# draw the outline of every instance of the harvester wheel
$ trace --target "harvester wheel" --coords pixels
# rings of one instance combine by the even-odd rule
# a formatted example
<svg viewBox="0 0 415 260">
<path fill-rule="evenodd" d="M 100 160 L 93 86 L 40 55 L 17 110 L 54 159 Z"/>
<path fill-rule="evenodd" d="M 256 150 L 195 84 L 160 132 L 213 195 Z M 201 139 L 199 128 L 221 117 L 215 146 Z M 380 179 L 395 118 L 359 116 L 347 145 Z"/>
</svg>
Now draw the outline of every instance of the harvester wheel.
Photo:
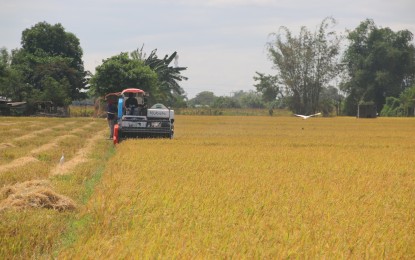
<svg viewBox="0 0 415 260">
<path fill-rule="evenodd" d="M 117 124 L 115 124 L 114 127 L 113 140 L 114 144 L 118 144 L 119 142 L 119 125 Z"/>
</svg>

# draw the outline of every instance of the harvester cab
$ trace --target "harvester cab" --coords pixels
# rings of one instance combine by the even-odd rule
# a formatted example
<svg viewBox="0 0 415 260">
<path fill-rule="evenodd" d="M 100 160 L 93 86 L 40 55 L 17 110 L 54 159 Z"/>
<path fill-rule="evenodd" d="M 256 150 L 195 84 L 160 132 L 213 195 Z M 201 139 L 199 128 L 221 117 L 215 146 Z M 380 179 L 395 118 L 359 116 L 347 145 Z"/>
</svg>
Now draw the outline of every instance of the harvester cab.
<svg viewBox="0 0 415 260">
<path fill-rule="evenodd" d="M 117 123 L 114 127 L 114 132 L 113 139 L 115 145 L 123 139 L 128 138 L 153 137 L 163 137 L 172 139 L 174 135 L 174 111 L 161 104 L 156 104 L 149 108 L 147 106 L 147 100 L 148 94 L 140 89 L 130 88 L 118 93 L 118 116 Z"/>
</svg>

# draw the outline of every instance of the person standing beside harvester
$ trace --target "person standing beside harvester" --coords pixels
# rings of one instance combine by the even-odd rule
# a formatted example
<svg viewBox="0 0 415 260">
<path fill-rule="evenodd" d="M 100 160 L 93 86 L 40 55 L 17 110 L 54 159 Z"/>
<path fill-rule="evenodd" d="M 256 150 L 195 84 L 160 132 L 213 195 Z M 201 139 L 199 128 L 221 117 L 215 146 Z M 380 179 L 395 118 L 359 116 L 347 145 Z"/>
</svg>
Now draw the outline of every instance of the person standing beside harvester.
<svg viewBox="0 0 415 260">
<path fill-rule="evenodd" d="M 117 107 L 114 102 L 110 99 L 108 100 L 107 109 L 107 117 L 108 125 L 110 129 L 110 134 L 109 139 L 113 139 L 114 129 L 114 125 L 116 124 L 117 118 L 117 111 L 118 111 Z"/>
</svg>

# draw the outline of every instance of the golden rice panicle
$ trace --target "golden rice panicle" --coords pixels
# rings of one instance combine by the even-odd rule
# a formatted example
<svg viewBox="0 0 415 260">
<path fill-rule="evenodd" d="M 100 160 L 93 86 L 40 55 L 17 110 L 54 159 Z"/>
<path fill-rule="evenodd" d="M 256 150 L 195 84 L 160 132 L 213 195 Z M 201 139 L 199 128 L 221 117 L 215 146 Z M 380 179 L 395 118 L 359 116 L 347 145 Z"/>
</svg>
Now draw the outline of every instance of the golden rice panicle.
<svg viewBox="0 0 415 260">
<path fill-rule="evenodd" d="M 102 180 L 83 213 L 93 220 L 79 235 L 79 240 L 71 247 L 61 253 L 61 257 L 146 258 L 163 257 L 186 258 L 415 258 L 415 220 L 413 216 L 414 208 L 415 173 L 412 166 L 415 158 L 415 137 L 412 133 L 415 128 L 415 120 L 380 118 L 372 120 L 361 120 L 354 118 L 316 118 L 306 120 L 290 117 L 228 117 L 178 116 L 176 122 L 176 135 L 174 140 L 158 139 L 126 140 L 116 147 L 116 153 L 108 163 Z"/>
</svg>

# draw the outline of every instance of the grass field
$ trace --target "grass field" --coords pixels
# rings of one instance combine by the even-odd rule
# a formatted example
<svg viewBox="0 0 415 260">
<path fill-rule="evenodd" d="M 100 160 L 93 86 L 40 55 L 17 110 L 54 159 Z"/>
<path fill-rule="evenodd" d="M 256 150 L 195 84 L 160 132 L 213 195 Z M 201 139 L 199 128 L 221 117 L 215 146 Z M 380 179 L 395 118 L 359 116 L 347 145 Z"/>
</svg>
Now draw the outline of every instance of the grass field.
<svg viewBox="0 0 415 260">
<path fill-rule="evenodd" d="M 15 256 L 52 256 L 60 258 L 256 258 L 398 258 L 414 259 L 415 255 L 415 172 L 413 167 L 415 158 L 415 119 L 394 118 L 360 119 L 343 117 L 302 119 L 291 117 L 228 117 L 177 116 L 175 139 L 145 139 L 124 141 L 116 147 L 114 154 L 108 141 L 103 140 L 106 134 L 105 121 L 82 119 L 81 123 L 63 119 L 45 122 L 24 122 L 3 120 L 2 130 L 0 169 L 15 166 L 0 173 L 1 185 L 7 185 L 34 179 L 49 179 L 56 192 L 74 200 L 76 211 L 59 211 L 48 209 L 4 210 L 0 215 L 1 250 L 0 259 Z M 63 149 L 68 151 L 68 163 L 75 158 L 81 161 L 62 173 L 57 163 Z M 30 128 L 41 140 L 28 142 L 29 131 L 17 129 L 17 123 Z M 21 158 L 36 158 L 23 166 L 16 163 L 16 159 Z M 42 130 L 47 125 L 56 127 L 51 130 Z M 102 129 L 102 136 L 91 129 Z M 75 130 L 79 124 L 86 127 L 82 130 Z"/>
</svg>

